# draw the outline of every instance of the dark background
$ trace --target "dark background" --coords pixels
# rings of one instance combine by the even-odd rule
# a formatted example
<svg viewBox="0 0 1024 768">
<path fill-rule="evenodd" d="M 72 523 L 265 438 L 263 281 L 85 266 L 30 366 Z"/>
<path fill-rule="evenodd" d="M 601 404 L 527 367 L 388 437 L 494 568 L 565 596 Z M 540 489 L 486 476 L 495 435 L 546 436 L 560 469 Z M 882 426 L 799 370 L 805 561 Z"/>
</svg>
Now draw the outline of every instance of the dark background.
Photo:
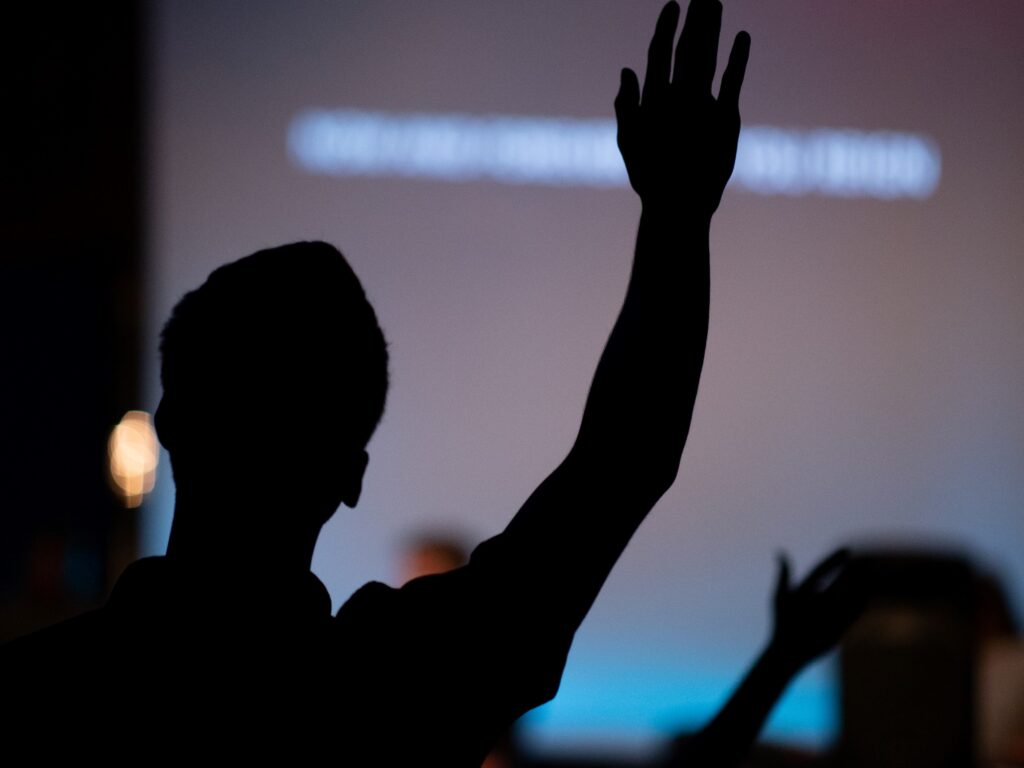
<svg viewBox="0 0 1024 768">
<path fill-rule="evenodd" d="M 126 2 L 102 6 L 75 4 L 21 7 L 6 26 L 4 47 L 4 198 L 0 258 L 0 461 L 0 638 L 9 638 L 97 604 L 134 550 L 135 512 L 120 509 L 107 481 L 106 442 L 110 431 L 125 411 L 138 405 L 138 366 L 143 189 L 141 174 L 142 131 L 143 13 L 138 4 Z"/>
</svg>

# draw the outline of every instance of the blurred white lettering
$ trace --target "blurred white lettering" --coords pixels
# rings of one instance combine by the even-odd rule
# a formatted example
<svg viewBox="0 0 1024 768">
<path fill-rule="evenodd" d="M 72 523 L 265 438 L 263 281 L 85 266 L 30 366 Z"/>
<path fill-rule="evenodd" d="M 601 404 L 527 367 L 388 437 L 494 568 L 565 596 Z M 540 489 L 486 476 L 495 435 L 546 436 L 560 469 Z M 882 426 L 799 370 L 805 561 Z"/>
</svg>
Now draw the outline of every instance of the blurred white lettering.
<svg viewBox="0 0 1024 768">
<path fill-rule="evenodd" d="M 340 176 L 390 176 L 454 181 L 491 180 L 503 183 L 614 188 L 629 183 L 615 142 L 615 122 L 608 120 L 455 115 L 393 114 L 348 110 L 310 110 L 295 116 L 288 133 L 288 150 L 295 163 L 308 172 Z M 921 135 L 888 131 L 871 132 L 834 129 L 799 130 L 750 125 L 741 135 L 731 186 L 764 195 L 863 197 L 885 199 L 929 197 L 937 188 L 941 172 L 941 154 L 933 141 Z"/>
</svg>

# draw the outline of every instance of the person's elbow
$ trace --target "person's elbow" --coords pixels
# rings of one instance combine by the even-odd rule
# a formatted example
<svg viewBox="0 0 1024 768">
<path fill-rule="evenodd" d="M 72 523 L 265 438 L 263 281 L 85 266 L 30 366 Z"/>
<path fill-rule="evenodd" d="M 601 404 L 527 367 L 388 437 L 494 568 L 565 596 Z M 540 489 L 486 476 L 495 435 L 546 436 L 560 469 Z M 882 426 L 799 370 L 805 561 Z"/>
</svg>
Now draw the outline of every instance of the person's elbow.
<svg viewBox="0 0 1024 768">
<path fill-rule="evenodd" d="M 577 476 L 589 476 L 591 484 L 611 496 L 628 496 L 633 499 L 640 499 L 648 507 L 653 506 L 674 484 L 679 471 L 681 452 L 671 451 L 648 452 L 619 449 L 612 451 L 592 451 L 577 445 L 567 462 Z"/>
</svg>

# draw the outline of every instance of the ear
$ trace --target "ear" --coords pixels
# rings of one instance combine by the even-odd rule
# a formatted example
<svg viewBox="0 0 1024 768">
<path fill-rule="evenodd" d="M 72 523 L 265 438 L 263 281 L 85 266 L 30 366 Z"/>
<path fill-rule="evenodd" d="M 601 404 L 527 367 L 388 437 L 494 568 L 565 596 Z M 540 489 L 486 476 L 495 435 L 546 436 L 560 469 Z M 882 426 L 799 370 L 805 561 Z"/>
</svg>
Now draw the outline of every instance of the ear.
<svg viewBox="0 0 1024 768">
<path fill-rule="evenodd" d="M 342 503 L 351 508 L 355 507 L 361 495 L 362 483 L 368 463 L 368 453 L 364 450 L 359 450 L 354 456 L 348 472 L 343 480 L 344 484 L 342 490 Z"/>
</svg>

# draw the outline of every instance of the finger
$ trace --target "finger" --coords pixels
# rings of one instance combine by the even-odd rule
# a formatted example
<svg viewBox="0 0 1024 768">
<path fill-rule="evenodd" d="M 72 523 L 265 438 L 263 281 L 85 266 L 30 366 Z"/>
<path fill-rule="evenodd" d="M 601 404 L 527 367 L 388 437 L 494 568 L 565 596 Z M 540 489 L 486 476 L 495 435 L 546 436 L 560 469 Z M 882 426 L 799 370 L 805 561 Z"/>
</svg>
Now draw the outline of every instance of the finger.
<svg viewBox="0 0 1024 768">
<path fill-rule="evenodd" d="M 775 601 L 777 605 L 790 591 L 790 568 L 787 556 L 783 551 L 777 554 L 778 573 L 775 594 Z"/>
<path fill-rule="evenodd" d="M 656 98 L 668 90 L 671 65 L 672 45 L 679 16 L 679 5 L 673 0 L 664 6 L 657 21 L 655 31 L 648 50 L 648 60 L 643 89 L 643 100 L 645 104 L 650 97 Z"/>
<path fill-rule="evenodd" d="M 814 589 L 818 589 L 821 583 L 825 578 L 845 565 L 851 556 L 851 551 L 847 548 L 839 548 L 822 561 L 816 565 L 804 580 L 801 585 Z"/>
<path fill-rule="evenodd" d="M 628 127 L 632 125 L 639 106 L 639 85 L 637 76 L 630 68 L 625 68 L 621 71 L 620 86 L 614 104 L 620 134 L 624 126 Z"/>
<path fill-rule="evenodd" d="M 710 93 L 717 61 L 718 44 L 721 24 L 722 6 L 718 0 L 691 0 L 676 51 L 673 84 L 695 92 Z"/>
<path fill-rule="evenodd" d="M 632 167 L 630 161 L 635 142 L 633 138 L 636 126 L 636 117 L 639 110 L 639 85 L 636 74 L 628 68 L 624 68 L 621 73 L 620 80 L 620 87 L 614 103 L 616 116 L 617 130 L 616 141 L 629 173 Z M 631 178 L 631 184 L 636 181 Z"/>
<path fill-rule="evenodd" d="M 719 103 L 728 109 L 738 111 L 738 101 L 749 56 L 750 44 L 750 35 L 745 32 L 739 32 L 736 37 L 722 79 L 718 99 Z"/>
</svg>

